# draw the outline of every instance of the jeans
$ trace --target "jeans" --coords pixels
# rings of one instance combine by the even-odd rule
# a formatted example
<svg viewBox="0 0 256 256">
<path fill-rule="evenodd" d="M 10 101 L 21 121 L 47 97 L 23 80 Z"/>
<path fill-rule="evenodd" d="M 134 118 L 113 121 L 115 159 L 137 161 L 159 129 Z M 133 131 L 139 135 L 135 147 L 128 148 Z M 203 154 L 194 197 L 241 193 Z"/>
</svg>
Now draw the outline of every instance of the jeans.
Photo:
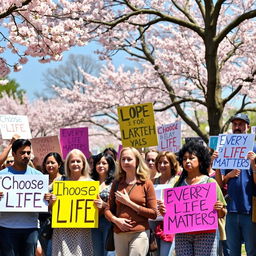
<svg viewBox="0 0 256 256">
<path fill-rule="evenodd" d="M 230 256 L 241 256 L 241 246 L 243 240 L 245 243 L 245 247 L 247 255 L 248 256 L 256 256 L 256 223 L 253 223 L 251 219 L 251 215 L 249 214 L 229 213 L 227 214 L 226 223 L 226 227 L 227 239 L 228 247 L 230 250 Z"/>
<path fill-rule="evenodd" d="M 167 242 L 163 240 L 162 241 L 161 238 L 159 244 L 160 244 L 159 248 L 160 246 L 159 250 L 160 248 L 159 252 L 159 256 L 169 256 L 173 255 L 174 250 L 175 246 L 175 243 L 173 239 L 173 242 Z"/>
<path fill-rule="evenodd" d="M 38 229 L 36 228 L 22 229 L 15 229 L 0 227 L 0 250 L 2 255 L 7 256 L 34 256 L 36 250 L 38 238 Z"/>
<path fill-rule="evenodd" d="M 92 236 L 93 246 L 94 256 L 114 256 L 115 254 L 115 252 L 105 250 L 105 242 L 108 231 L 109 227 L 110 229 L 111 223 L 103 216 L 105 215 L 101 215 L 99 218 L 99 227 L 97 228 L 91 229 L 92 231 Z"/>
</svg>

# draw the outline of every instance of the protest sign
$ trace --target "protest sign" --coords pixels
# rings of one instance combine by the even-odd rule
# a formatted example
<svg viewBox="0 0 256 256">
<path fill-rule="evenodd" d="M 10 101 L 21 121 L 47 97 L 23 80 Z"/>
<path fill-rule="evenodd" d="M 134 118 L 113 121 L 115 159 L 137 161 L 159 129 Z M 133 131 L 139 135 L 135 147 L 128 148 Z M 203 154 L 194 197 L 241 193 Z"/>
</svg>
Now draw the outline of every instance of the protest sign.
<svg viewBox="0 0 256 256">
<path fill-rule="evenodd" d="M 3 192 L 3 196 L 0 202 L 0 211 L 3 212 L 48 212 L 48 202 L 44 200 L 45 193 L 48 193 L 48 189 L 49 179 L 48 175 L 0 175 L 0 191 Z"/>
<path fill-rule="evenodd" d="M 218 136 L 211 136 L 209 137 L 209 141 L 208 145 L 211 149 L 216 150 L 218 141 Z"/>
<path fill-rule="evenodd" d="M 216 189 L 216 183 L 212 181 L 212 183 L 184 186 L 167 189 L 164 190 L 164 200 L 167 211 L 164 217 L 164 233 L 167 234 L 183 233 L 195 231 L 208 230 L 213 230 L 218 228 L 218 220 L 217 211 L 213 209 L 215 204 L 217 200 Z"/>
<path fill-rule="evenodd" d="M 252 134 L 256 134 L 256 126 L 251 126 L 251 132 Z"/>
<path fill-rule="evenodd" d="M 132 146 L 130 147 L 140 148 L 154 146 L 158 145 L 156 129 L 155 124 L 153 107 L 152 103 L 143 103 L 145 104 L 140 104 L 127 106 L 123 107 L 118 107 L 118 115 L 120 130 L 121 131 L 122 145 L 126 147 Z"/>
<path fill-rule="evenodd" d="M 254 140 L 255 134 L 220 134 L 219 137 L 217 147 L 218 154 L 218 158 L 213 161 L 213 169 L 248 169 L 250 166 L 250 162 L 247 158 L 248 152 L 253 150 Z"/>
<path fill-rule="evenodd" d="M 53 206 L 52 213 L 52 228 L 60 228 L 64 227 L 69 228 L 98 228 L 98 210 L 94 203 L 94 199 L 96 199 L 99 192 L 99 181 L 55 181 L 53 187 L 53 194 L 56 194 L 57 199 Z"/>
<path fill-rule="evenodd" d="M 163 202 L 164 198 L 164 189 L 170 188 L 170 184 L 156 184 L 158 185 L 154 185 L 155 192 L 156 194 L 156 199 L 158 200 L 162 200 Z"/>
<path fill-rule="evenodd" d="M 19 115 L 0 115 L 0 127 L 2 138 L 3 139 L 10 139 L 14 136 L 13 135 L 17 134 L 23 139 L 31 139 L 31 133 L 27 116 Z"/>
<path fill-rule="evenodd" d="M 44 158 L 48 153 L 52 152 L 56 152 L 60 154 L 61 155 L 60 143 L 59 142 L 58 136 L 51 136 L 47 137 L 43 137 L 35 138 L 31 139 L 32 147 L 34 156 L 37 158 L 39 163 L 42 164 Z"/>
<path fill-rule="evenodd" d="M 176 122 L 160 126 L 157 129 L 159 143 L 158 146 L 158 150 L 161 151 L 179 152 L 181 145 L 181 121 L 176 121 Z"/>
<path fill-rule="evenodd" d="M 60 141 L 62 152 L 63 158 L 65 159 L 67 155 L 70 151 L 74 149 L 78 149 L 82 151 L 88 159 L 90 157 L 89 148 L 88 132 L 88 128 L 87 127 L 83 127 L 81 128 L 61 128 L 60 131 Z"/>
</svg>

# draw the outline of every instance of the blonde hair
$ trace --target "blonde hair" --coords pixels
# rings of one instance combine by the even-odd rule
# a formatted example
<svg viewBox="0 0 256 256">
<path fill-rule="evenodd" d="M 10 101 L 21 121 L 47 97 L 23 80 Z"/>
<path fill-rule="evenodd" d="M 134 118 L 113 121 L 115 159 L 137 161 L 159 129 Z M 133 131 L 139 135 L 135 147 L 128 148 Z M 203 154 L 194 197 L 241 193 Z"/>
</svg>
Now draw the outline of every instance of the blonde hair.
<svg viewBox="0 0 256 256">
<path fill-rule="evenodd" d="M 162 151 L 164 152 L 160 152 L 157 157 L 155 161 L 156 168 L 159 172 L 158 168 L 158 164 L 160 160 L 161 157 L 166 157 L 168 160 L 170 164 L 171 170 L 171 177 L 175 176 L 176 175 L 177 175 L 180 170 L 180 166 L 178 160 L 177 161 L 177 157 L 174 153 L 167 151 Z"/>
<path fill-rule="evenodd" d="M 145 162 L 144 158 L 143 158 L 138 150 L 132 147 L 125 147 L 121 150 L 120 154 L 117 169 L 115 177 L 118 180 L 122 179 L 120 178 L 125 178 L 126 174 L 124 170 L 122 169 L 121 162 L 122 155 L 124 151 L 129 150 L 133 153 L 136 159 L 136 174 L 137 178 L 141 181 L 144 181 L 148 179 L 149 175 L 149 169 L 146 163 Z"/>
<path fill-rule="evenodd" d="M 65 166 L 65 175 L 69 178 L 70 178 L 70 174 L 69 163 L 71 156 L 74 155 L 78 156 L 82 159 L 83 165 L 82 171 L 81 174 L 83 176 L 89 176 L 89 165 L 85 156 L 82 151 L 81 151 L 78 149 L 72 149 L 68 154 L 66 158 L 64 168 Z"/>
<path fill-rule="evenodd" d="M 155 153 L 159 154 L 159 151 L 155 149 L 148 149 L 150 150 L 146 151 L 145 156 L 145 160 L 146 160 L 148 153 L 154 152 Z"/>
</svg>

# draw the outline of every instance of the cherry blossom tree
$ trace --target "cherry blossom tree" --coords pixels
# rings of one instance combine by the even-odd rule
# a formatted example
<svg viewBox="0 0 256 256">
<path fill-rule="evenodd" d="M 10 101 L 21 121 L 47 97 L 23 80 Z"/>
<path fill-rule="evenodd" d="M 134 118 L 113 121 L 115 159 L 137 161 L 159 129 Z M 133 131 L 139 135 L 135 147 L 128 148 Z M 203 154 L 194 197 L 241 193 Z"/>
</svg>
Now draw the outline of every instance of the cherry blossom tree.
<svg viewBox="0 0 256 256">
<path fill-rule="evenodd" d="M 76 0 L 72 1 L 64 0 L 56 1 L 46 0 L 42 1 L 36 0 L 8 0 L 3 2 L 0 11 L 0 19 L 9 21 L 2 22 L 8 31 L 9 35 L 1 34 L 10 49 L 20 57 L 20 62 L 25 63 L 27 55 L 40 58 L 41 62 L 61 59 L 61 53 L 74 45 L 84 45 L 92 40 L 96 40 L 102 44 L 104 48 L 98 52 L 101 58 L 110 61 L 112 56 L 119 51 L 125 52 L 135 67 L 133 72 L 125 70 L 121 67 L 116 69 L 111 63 L 104 67 L 99 77 L 94 77 L 87 74 L 83 74 L 90 83 L 82 84 L 78 82 L 72 91 L 65 88 L 57 92 L 70 103 L 75 102 L 78 117 L 82 112 L 81 105 L 87 110 L 90 118 L 99 117 L 114 121 L 115 109 L 117 105 L 148 101 L 153 101 L 157 113 L 170 109 L 177 115 L 194 131 L 207 142 L 208 133 L 201 129 L 201 122 L 209 122 L 209 135 L 214 135 L 226 130 L 230 119 L 224 116 L 232 107 L 235 113 L 249 111 L 255 111 L 255 48 L 255 29 L 256 1 L 250 0 L 236 0 L 232 1 L 220 0 L 215 1 L 209 0 L 153 0 L 149 1 L 141 0 Z M 23 46 L 24 50 L 22 54 L 17 50 L 16 44 Z M 4 68 L 0 68 L 2 74 L 9 73 Z M 1 59 L 1 66 L 6 65 L 6 61 Z M 81 88 L 85 88 L 86 92 L 81 95 Z M 1 46 L 2 53 L 6 47 Z M 116 95 L 120 91 L 121 95 Z"/>
</svg>

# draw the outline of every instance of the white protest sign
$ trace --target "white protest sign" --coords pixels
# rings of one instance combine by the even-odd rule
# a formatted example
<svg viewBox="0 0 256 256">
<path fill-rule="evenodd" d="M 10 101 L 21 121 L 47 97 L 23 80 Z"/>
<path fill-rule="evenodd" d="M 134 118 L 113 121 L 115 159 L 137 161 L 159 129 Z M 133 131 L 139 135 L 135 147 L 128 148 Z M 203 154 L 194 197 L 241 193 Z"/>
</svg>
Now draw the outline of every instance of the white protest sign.
<svg viewBox="0 0 256 256">
<path fill-rule="evenodd" d="M 256 134 L 256 126 L 251 126 L 251 132 L 252 134 Z"/>
<path fill-rule="evenodd" d="M 156 194 L 156 199 L 158 200 L 162 200 L 162 202 L 164 198 L 163 197 L 163 190 L 169 188 L 170 188 L 170 184 L 157 184 L 159 185 L 154 185 L 155 192 Z"/>
<path fill-rule="evenodd" d="M 161 151 L 165 151 L 176 152 L 180 150 L 181 146 L 181 121 L 176 121 L 176 122 L 160 126 L 157 128 L 158 138 L 159 143 L 158 146 L 158 150 Z"/>
<path fill-rule="evenodd" d="M 220 134 L 219 137 L 217 147 L 218 154 L 219 152 L 218 158 L 213 161 L 213 168 L 216 169 L 248 169 L 250 166 L 250 162 L 247 158 L 247 156 L 248 152 L 253 150 L 254 140 L 255 134 Z"/>
<path fill-rule="evenodd" d="M 2 136 L 2 139 L 10 139 L 14 136 L 13 135 L 17 134 L 23 139 L 30 139 L 32 138 L 28 120 L 27 116 L 17 115 L 0 115 L 0 128 Z"/>
<path fill-rule="evenodd" d="M 3 192 L 3 196 L 0 202 L 0 211 L 3 212 L 48 212 L 48 203 L 44 199 L 45 193 L 48 193 L 48 189 L 49 179 L 48 175 L 0 175 L 0 191 Z"/>
</svg>

